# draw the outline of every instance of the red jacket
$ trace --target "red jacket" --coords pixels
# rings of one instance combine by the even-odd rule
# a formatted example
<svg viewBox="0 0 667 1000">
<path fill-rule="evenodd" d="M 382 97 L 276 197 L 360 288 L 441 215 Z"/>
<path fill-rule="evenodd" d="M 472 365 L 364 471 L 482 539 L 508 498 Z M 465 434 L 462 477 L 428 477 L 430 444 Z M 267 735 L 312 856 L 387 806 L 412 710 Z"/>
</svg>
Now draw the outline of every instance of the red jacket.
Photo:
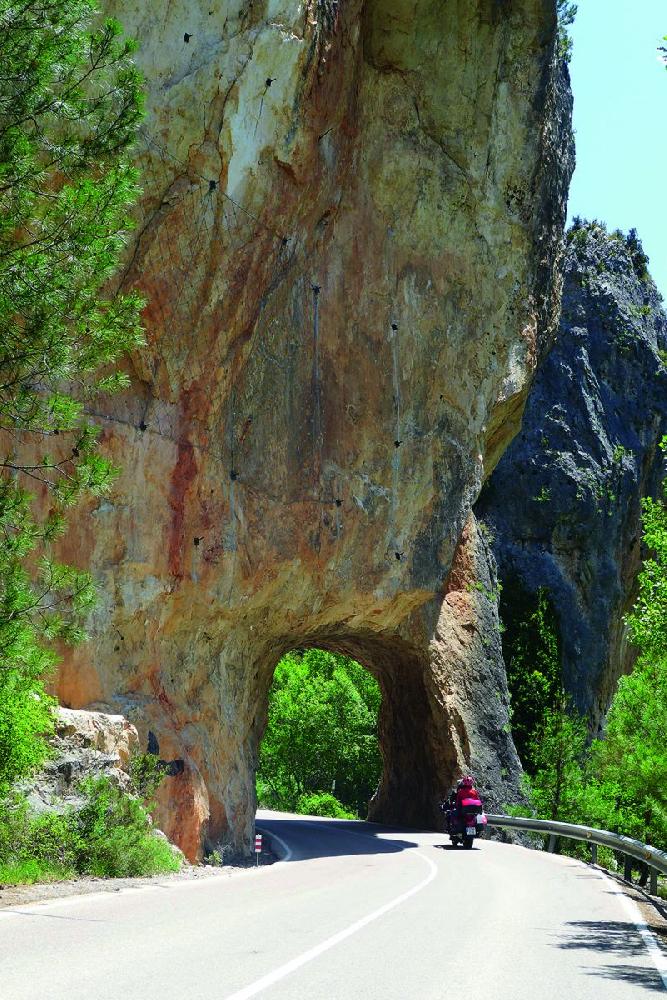
<svg viewBox="0 0 667 1000">
<path fill-rule="evenodd" d="M 478 792 L 474 787 L 468 788 L 462 787 L 457 790 L 456 801 L 456 805 L 459 810 L 469 808 L 463 805 L 464 801 L 475 803 L 475 805 L 470 808 L 474 808 L 479 812 L 482 808 L 482 803 Z"/>
</svg>

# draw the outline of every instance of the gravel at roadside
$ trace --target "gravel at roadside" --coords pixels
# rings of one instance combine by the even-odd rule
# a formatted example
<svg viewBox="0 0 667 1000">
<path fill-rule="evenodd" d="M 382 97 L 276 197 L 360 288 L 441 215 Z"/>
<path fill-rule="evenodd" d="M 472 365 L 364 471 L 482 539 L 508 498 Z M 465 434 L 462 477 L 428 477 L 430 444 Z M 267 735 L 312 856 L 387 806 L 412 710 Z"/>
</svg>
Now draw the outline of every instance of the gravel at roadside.
<svg viewBox="0 0 667 1000">
<path fill-rule="evenodd" d="M 218 866 L 206 864 L 196 866 L 190 865 L 184 866 L 181 871 L 157 876 L 120 878 L 114 879 L 86 877 L 58 882 L 13 886 L 0 884 L 0 908 L 39 902 L 76 895 L 83 895 L 102 892 L 109 893 L 154 884 L 159 886 L 197 879 L 228 878 L 251 871 L 257 867 L 254 859 L 247 862 Z M 270 865 L 279 859 L 268 851 L 263 851 L 260 857 L 260 867 Z"/>
</svg>

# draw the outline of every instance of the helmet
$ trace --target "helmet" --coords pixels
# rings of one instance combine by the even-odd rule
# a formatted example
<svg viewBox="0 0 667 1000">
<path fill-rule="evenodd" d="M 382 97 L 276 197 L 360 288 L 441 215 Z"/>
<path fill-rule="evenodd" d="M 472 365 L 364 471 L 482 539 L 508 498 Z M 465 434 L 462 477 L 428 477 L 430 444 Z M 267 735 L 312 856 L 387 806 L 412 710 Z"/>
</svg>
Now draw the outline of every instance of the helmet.
<svg viewBox="0 0 667 1000">
<path fill-rule="evenodd" d="M 474 784 L 473 780 L 471 776 L 466 776 L 460 779 L 460 786 L 464 788 L 472 788 Z"/>
</svg>

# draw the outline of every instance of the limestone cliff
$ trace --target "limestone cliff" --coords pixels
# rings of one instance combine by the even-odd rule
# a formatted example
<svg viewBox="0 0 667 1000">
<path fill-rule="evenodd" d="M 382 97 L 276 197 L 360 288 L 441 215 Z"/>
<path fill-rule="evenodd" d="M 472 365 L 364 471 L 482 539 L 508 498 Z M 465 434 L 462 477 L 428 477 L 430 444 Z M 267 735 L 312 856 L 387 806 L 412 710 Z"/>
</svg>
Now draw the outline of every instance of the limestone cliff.
<svg viewBox="0 0 667 1000">
<path fill-rule="evenodd" d="M 58 694 L 70 706 L 104 703 L 157 735 L 162 756 L 183 761 L 183 772 L 167 781 L 160 823 L 193 858 L 204 839 L 247 845 L 254 817 L 254 767 L 274 664 L 291 647 L 314 645 L 350 653 L 378 676 L 384 696 L 381 725 L 384 774 L 373 815 L 415 825 L 434 821 L 436 803 L 458 769 L 478 762 L 493 804 L 515 794 L 519 763 L 508 732 L 505 681 L 493 658 L 498 629 L 484 637 L 474 619 L 483 554 L 470 510 L 482 483 L 516 430 L 541 346 L 548 341 L 559 303 L 558 257 L 572 157 L 569 91 L 555 60 L 554 0 L 250 0 L 175 0 L 159 8 L 132 0 L 111 0 L 109 8 L 141 42 L 139 61 L 148 81 L 148 114 L 139 157 L 145 184 L 138 228 L 122 282 L 146 292 L 147 348 L 131 361 L 132 392 L 97 409 L 107 452 L 124 468 L 121 479 L 65 553 L 94 567 L 103 599 L 93 624 L 94 645 L 71 656 L 59 675 Z"/>
<path fill-rule="evenodd" d="M 608 234 L 602 226 L 577 224 L 568 234 L 562 316 L 556 345 L 539 371 L 526 408 L 522 430 L 506 452 L 482 494 L 476 510 L 489 524 L 495 536 L 493 548 L 504 587 L 503 602 L 507 618 L 521 614 L 522 597 L 545 587 L 559 623 L 564 683 L 580 710 L 589 713 L 594 725 L 602 719 L 619 676 L 631 668 L 634 654 L 625 639 L 623 617 L 631 605 L 641 557 L 640 498 L 657 494 L 666 469 L 658 443 L 667 430 L 667 320 L 660 297 L 646 269 L 646 259 L 635 235 Z"/>
</svg>

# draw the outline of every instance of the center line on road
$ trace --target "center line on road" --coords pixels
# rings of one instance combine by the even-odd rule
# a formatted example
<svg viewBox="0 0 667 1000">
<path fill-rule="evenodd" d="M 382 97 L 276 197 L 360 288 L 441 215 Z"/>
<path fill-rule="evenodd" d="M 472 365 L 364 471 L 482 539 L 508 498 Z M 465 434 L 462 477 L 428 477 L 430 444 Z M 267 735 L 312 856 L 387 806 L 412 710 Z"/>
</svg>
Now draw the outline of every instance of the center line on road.
<svg viewBox="0 0 667 1000">
<path fill-rule="evenodd" d="M 403 903 L 426 887 L 438 875 L 438 868 L 429 857 L 417 851 L 412 856 L 417 857 L 429 867 L 429 874 L 415 886 L 322 942 L 240 990 L 227 996 L 224 1000 L 248 1000 L 343 941 Z"/>
</svg>

